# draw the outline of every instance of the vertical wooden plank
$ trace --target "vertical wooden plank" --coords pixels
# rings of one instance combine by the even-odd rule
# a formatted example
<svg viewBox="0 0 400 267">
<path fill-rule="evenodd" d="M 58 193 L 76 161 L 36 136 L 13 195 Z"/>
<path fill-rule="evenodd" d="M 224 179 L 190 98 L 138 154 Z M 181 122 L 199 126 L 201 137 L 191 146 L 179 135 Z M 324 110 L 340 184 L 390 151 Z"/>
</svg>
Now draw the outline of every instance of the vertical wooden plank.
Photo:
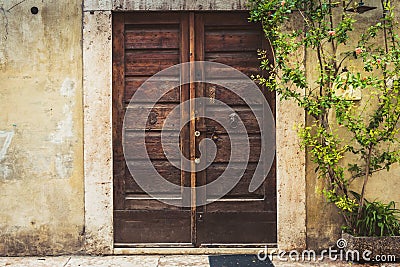
<svg viewBox="0 0 400 267">
<path fill-rule="evenodd" d="M 195 16 L 195 34 L 196 32 L 195 41 L 195 48 L 196 52 L 195 55 L 196 61 L 204 61 L 204 27 L 203 14 L 197 13 Z M 196 141 L 196 147 L 199 147 L 199 144 L 202 139 L 206 138 L 206 133 L 207 131 L 204 117 L 205 113 L 205 104 L 200 107 L 197 107 L 198 116 L 202 117 L 196 120 L 196 126 L 199 131 L 201 131 L 201 136 Z M 206 185 L 206 171 L 197 172 L 197 186 Z M 197 83 L 196 93 L 196 97 L 207 97 L 205 94 L 205 83 Z M 205 203 L 206 197 L 206 193 L 205 189 L 199 189 L 196 191 L 197 195 L 196 196 L 199 202 Z M 204 67 L 203 65 L 198 65 L 199 69 L 195 70 L 197 74 L 201 80 L 205 80 Z M 203 213 L 206 207 L 202 206 L 197 208 L 197 213 Z M 196 217 L 204 216 L 201 214 Z"/>
<path fill-rule="evenodd" d="M 181 112 L 181 121 L 180 125 L 181 129 L 180 140 L 180 147 L 183 155 L 186 159 L 190 159 L 190 152 L 189 139 L 190 141 L 189 125 L 183 125 L 189 120 L 190 111 L 186 105 L 182 105 Z M 189 55 L 189 18 L 187 13 L 181 14 L 180 35 L 180 63 L 190 62 Z M 181 71 L 180 102 L 182 103 L 189 100 L 190 97 L 189 92 L 189 69 L 183 65 Z M 182 159 L 181 163 L 182 167 L 181 172 L 181 187 L 182 203 L 191 203 L 191 200 L 187 196 L 183 194 L 183 186 L 190 187 L 190 180 L 189 173 L 183 170 L 191 168 L 188 166 L 183 166 L 184 162 Z"/>
<path fill-rule="evenodd" d="M 124 53 L 124 14 L 120 13 L 113 13 L 113 51 L 112 61 L 113 65 L 112 104 L 113 141 L 113 156 L 114 188 L 114 209 L 124 209 L 124 200 L 125 192 L 124 188 L 125 178 L 125 163 L 122 145 L 122 128 L 124 112 L 123 101 L 124 93 L 125 77 L 124 68 L 125 70 Z"/>
<path fill-rule="evenodd" d="M 195 80 L 195 70 L 194 65 L 191 65 L 190 72 L 190 130 L 190 149 L 191 171 L 190 177 L 191 185 L 191 233 L 192 243 L 197 247 L 197 230 L 196 223 L 197 225 L 196 206 L 196 168 L 195 164 L 196 152 L 196 142 L 194 134 L 196 130 L 195 111 L 195 100 L 196 86 L 193 81 Z M 193 63 L 195 62 L 195 29 L 194 12 L 189 12 L 189 54 L 190 62 Z"/>
</svg>

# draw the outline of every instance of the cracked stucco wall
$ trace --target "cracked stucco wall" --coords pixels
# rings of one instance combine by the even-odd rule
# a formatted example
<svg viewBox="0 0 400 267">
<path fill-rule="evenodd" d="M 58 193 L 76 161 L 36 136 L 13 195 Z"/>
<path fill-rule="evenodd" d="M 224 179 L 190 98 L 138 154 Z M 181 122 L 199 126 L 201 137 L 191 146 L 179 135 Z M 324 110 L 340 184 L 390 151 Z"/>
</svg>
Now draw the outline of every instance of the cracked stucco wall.
<svg viewBox="0 0 400 267">
<path fill-rule="evenodd" d="M 43 1 L 39 0 L 0 0 L 0 101 L 1 105 L 0 126 L 0 255 L 53 254 L 76 252 L 81 250 L 84 227 L 83 163 L 82 87 L 82 55 L 81 42 L 82 18 L 81 1 L 73 0 L 60 1 L 54 0 Z M 31 13 L 31 7 L 37 7 L 39 11 L 36 15 Z"/>
</svg>

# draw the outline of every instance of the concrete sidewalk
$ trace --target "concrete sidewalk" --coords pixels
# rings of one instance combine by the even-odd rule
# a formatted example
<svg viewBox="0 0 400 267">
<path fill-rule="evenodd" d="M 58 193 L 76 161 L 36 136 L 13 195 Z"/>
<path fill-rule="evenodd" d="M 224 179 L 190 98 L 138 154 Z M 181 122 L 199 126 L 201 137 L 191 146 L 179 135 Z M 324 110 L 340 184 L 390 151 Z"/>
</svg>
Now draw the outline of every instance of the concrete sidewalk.
<svg viewBox="0 0 400 267">
<path fill-rule="evenodd" d="M 0 257 L 0 266 L 38 267 L 93 267 L 91 266 L 100 267 L 209 267 L 208 257 L 204 255 L 170 255 L 166 256 L 152 255 L 135 256 L 106 256 L 102 257 L 81 256 L 40 257 Z M 350 266 L 354 267 L 365 266 L 370 266 L 372 265 L 366 265 L 343 262 L 334 262 L 326 259 L 322 262 L 289 262 L 273 260 L 274 265 L 277 267 L 301 267 L 312 266 L 335 267 L 341 267 Z M 400 267 L 400 264 L 375 264 L 371 266 L 393 267 Z"/>
</svg>

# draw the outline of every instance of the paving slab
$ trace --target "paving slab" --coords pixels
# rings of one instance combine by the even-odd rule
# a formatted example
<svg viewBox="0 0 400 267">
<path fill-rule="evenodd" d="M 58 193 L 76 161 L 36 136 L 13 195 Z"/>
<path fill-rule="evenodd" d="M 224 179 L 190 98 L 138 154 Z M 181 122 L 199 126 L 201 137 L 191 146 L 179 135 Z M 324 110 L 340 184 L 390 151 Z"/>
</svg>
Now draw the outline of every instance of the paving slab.
<svg viewBox="0 0 400 267">
<path fill-rule="evenodd" d="M 71 256 L 49 257 L 0 257 L 0 267 L 12 266 L 21 267 L 209 267 L 208 256 L 204 255 L 132 255 L 128 256 Z M 392 267 L 400 267 L 400 263 L 388 263 L 364 264 L 358 264 L 349 262 L 335 261 L 327 259 L 320 261 L 310 261 L 298 262 L 287 260 L 271 259 L 275 267 L 312 267 L 316 266 L 327 267 L 365 267 L 369 266 Z"/>
<path fill-rule="evenodd" d="M 183 256 L 171 255 L 169 256 L 163 256 L 160 258 L 158 267 L 173 267 L 177 266 L 184 267 L 209 267 L 209 265 L 208 256 L 204 255 L 187 255 Z"/>
<path fill-rule="evenodd" d="M 69 262 L 64 267 L 93 267 L 91 266 L 100 267 L 157 267 L 159 262 L 160 256 L 152 256 L 150 255 L 146 256 L 114 256 L 94 257 L 82 256 L 76 257 L 72 257 Z"/>
<path fill-rule="evenodd" d="M 0 265 L 1 267 L 5 266 L 26 267 L 34 266 L 41 267 L 48 267 L 65 266 L 65 265 L 70 259 L 71 258 L 67 256 L 64 256 L 60 257 L 0 257 Z"/>
</svg>

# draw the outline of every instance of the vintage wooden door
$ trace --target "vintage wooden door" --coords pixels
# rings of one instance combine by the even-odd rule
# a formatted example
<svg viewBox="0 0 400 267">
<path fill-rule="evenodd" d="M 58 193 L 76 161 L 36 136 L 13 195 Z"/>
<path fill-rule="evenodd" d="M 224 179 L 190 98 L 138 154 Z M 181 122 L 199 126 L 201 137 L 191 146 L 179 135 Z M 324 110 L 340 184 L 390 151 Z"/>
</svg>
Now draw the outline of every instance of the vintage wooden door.
<svg viewBox="0 0 400 267">
<path fill-rule="evenodd" d="M 254 115 L 244 101 L 229 90 L 210 84 L 199 83 L 188 84 L 173 88 L 152 107 L 145 102 L 127 107 L 131 97 L 145 80 L 160 71 L 175 64 L 192 61 L 207 61 L 223 63 L 239 70 L 248 75 L 260 73 L 257 51 L 261 47 L 268 49 L 260 26 L 247 22 L 248 12 L 179 12 L 113 13 L 113 109 L 114 183 L 114 221 L 115 247 L 146 245 L 153 246 L 203 246 L 276 243 L 276 177 L 274 164 L 261 187 L 252 193 L 248 193 L 248 187 L 257 163 L 265 164 L 260 158 L 261 140 L 260 130 L 266 125 L 258 125 Z M 135 182 L 126 167 L 133 162 L 139 167 L 144 155 L 129 154 L 129 146 L 135 146 L 135 135 L 143 129 L 135 124 L 135 117 L 141 117 L 141 110 L 148 109 L 152 111 L 145 127 L 147 152 L 155 169 L 167 180 L 181 186 L 200 186 L 213 181 L 223 172 L 229 161 L 229 139 L 224 128 L 216 122 L 209 119 L 200 118 L 170 134 L 180 136 L 180 145 L 183 155 L 188 158 L 197 155 L 199 142 L 204 138 L 212 138 L 218 149 L 213 163 L 204 171 L 193 173 L 183 171 L 172 165 L 171 158 L 167 159 L 160 143 L 160 134 L 165 119 L 174 107 L 185 101 L 198 97 L 206 97 L 211 100 L 197 112 L 215 113 L 229 121 L 229 114 L 225 114 L 212 104 L 217 99 L 232 107 L 245 124 L 249 139 L 251 152 L 246 171 L 238 184 L 223 198 L 213 202 L 213 196 L 206 192 L 196 193 L 202 195 L 190 197 L 204 197 L 213 203 L 204 206 L 187 208 L 165 204 L 147 195 Z M 159 197 L 178 203 L 183 201 L 181 192 L 159 192 Z M 273 113 L 275 100 L 273 93 L 264 93 Z M 122 147 L 122 134 L 129 137 L 124 158 Z M 136 167 L 134 175 L 149 175 L 145 168 Z M 149 88 L 146 94 L 157 94 L 158 87 Z M 223 73 L 213 73 L 215 79 L 224 79 Z M 256 112 L 265 113 L 265 106 L 261 105 Z M 134 117 L 122 123 L 125 115 Z M 172 157 L 172 161 L 179 165 L 179 158 Z M 138 108 L 133 112 L 126 112 L 127 108 Z M 201 136 L 194 137 L 194 131 L 198 131 Z"/>
</svg>

